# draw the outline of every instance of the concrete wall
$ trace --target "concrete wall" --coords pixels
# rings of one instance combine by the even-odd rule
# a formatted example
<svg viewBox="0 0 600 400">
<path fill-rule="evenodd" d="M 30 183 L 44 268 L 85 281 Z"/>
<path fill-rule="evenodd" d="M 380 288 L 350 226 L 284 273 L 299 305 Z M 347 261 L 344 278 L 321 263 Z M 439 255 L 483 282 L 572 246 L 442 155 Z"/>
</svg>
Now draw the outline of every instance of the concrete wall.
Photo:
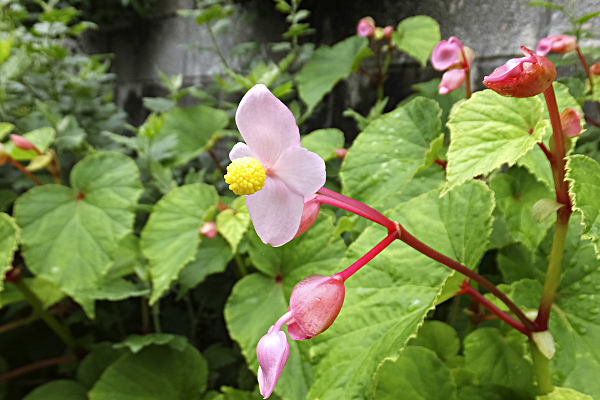
<svg viewBox="0 0 600 400">
<path fill-rule="evenodd" d="M 440 23 L 442 39 L 454 35 L 474 50 L 477 56 L 472 72 L 474 87 L 480 90 L 482 78 L 509 58 L 520 56 L 519 45 L 534 48 L 540 38 L 569 29 L 571 25 L 558 12 L 537 7 L 527 7 L 528 0 L 364 0 L 343 2 L 322 0 L 304 0 L 301 7 L 311 10 L 312 14 L 308 21 L 318 32 L 307 39 L 317 43 L 332 44 L 354 33 L 357 21 L 368 14 L 376 20 L 378 26 L 395 25 L 406 17 L 422 14 L 431 16 Z M 213 53 L 192 51 L 181 46 L 184 42 L 201 46 L 212 46 L 205 28 L 197 25 L 193 19 L 177 16 L 176 10 L 193 8 L 194 0 L 161 0 L 155 15 L 151 20 L 133 22 L 124 26 L 107 28 L 87 37 L 86 48 L 91 52 L 115 53 L 112 70 L 118 75 L 117 102 L 132 114 L 134 124 L 144 117 L 140 113 L 141 97 L 161 94 L 160 82 L 155 72 L 159 69 L 168 75 L 183 74 L 185 85 L 210 82 L 214 73 L 224 74 L 218 56 Z M 274 10 L 272 0 L 244 1 L 239 7 L 228 35 L 217 39 L 224 54 L 236 44 L 252 40 L 263 42 L 279 40 L 286 27 L 283 15 Z M 366 78 L 354 74 L 345 85 L 337 88 L 328 104 L 327 110 L 317 117 L 315 125 L 330 125 L 351 129 L 352 122 L 340 116 L 342 110 L 350 106 L 365 111 L 374 100 L 364 93 L 373 93 Z M 394 104 L 411 93 L 410 85 L 442 75 L 430 67 L 422 69 L 410 58 L 396 53 L 390 69 L 390 78 L 386 84 L 386 91 L 392 98 L 389 104 Z M 578 15 L 600 10 L 598 0 L 579 0 L 577 5 Z M 585 28 L 592 29 L 600 36 L 600 16 L 585 23 Z M 600 46 L 600 39 L 582 41 L 582 46 Z M 233 69 L 239 66 L 240 58 L 229 59 Z M 245 22 L 250 14 L 255 16 L 251 23 Z M 554 0 L 559 5 L 568 0 Z"/>
</svg>

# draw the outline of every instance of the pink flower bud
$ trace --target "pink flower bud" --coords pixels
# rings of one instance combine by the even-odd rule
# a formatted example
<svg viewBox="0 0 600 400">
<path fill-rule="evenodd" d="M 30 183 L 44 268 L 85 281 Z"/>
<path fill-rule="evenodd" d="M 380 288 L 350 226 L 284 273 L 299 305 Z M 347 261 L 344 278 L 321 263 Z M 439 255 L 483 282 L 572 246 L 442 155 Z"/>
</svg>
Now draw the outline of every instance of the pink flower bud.
<svg viewBox="0 0 600 400">
<path fill-rule="evenodd" d="M 217 232 L 217 228 L 216 223 L 212 221 L 208 221 L 199 229 L 199 233 L 205 236 L 210 239 L 214 238 L 215 237 Z"/>
<path fill-rule="evenodd" d="M 563 134 L 568 137 L 575 137 L 581 134 L 582 130 L 580 121 L 581 115 L 578 111 L 571 107 L 567 107 L 561 114 L 560 117 Z"/>
<path fill-rule="evenodd" d="M 383 28 L 383 32 L 386 39 L 391 40 L 392 33 L 394 32 L 394 28 L 391 26 L 385 26 L 387 27 Z"/>
<path fill-rule="evenodd" d="M 266 399 L 271 395 L 278 380 L 289 357 L 290 349 L 285 333 L 281 331 L 274 325 L 269 329 L 267 334 L 261 338 L 257 346 L 257 358 L 259 363 L 258 376 L 259 387 L 261 395 Z"/>
<path fill-rule="evenodd" d="M 373 35 L 375 31 L 376 26 L 374 20 L 370 17 L 363 17 L 359 22 L 357 26 L 357 32 L 359 36 L 363 37 L 367 37 Z"/>
<path fill-rule="evenodd" d="M 316 193 L 312 195 L 304 197 L 304 207 L 302 216 L 298 231 L 294 238 L 298 237 L 308 230 L 316 220 L 318 216 L 320 209 L 321 203 L 318 201 Z"/>
<path fill-rule="evenodd" d="M 556 70 L 553 64 L 545 57 L 534 55 L 532 51 L 521 45 L 521 50 L 526 57 L 508 60 L 506 64 L 495 69 L 490 75 L 485 77 L 483 82 L 486 87 L 495 91 L 503 96 L 521 98 L 534 96 L 540 94 L 550 86 L 556 77 Z"/>
<path fill-rule="evenodd" d="M 600 75 L 600 62 L 593 64 L 590 68 L 590 72 L 595 75 Z"/>
<path fill-rule="evenodd" d="M 345 157 L 348 151 L 348 150 L 344 148 L 339 148 L 341 149 L 335 149 L 335 154 L 338 159 L 343 160 Z"/>
<path fill-rule="evenodd" d="M 536 48 L 536 54 L 540 56 L 544 56 L 550 52 L 554 52 L 564 54 L 571 52 L 576 50 L 577 46 L 577 42 L 573 37 L 566 35 L 551 35 L 546 38 L 540 40 Z"/>
<path fill-rule="evenodd" d="M 287 323 L 289 336 L 295 340 L 303 340 L 312 338 L 321 333 L 330 327 L 339 313 L 343 304 L 345 293 L 345 287 L 342 279 L 339 275 L 334 275 L 330 277 L 321 275 L 313 274 L 299 282 L 293 289 L 291 294 L 289 310 L 292 314 L 292 318 Z"/>
<path fill-rule="evenodd" d="M 431 58 L 432 65 L 435 69 L 439 71 L 443 71 L 447 69 L 457 62 L 460 52 L 460 45 L 454 41 L 450 41 L 442 40 L 434 47 Z"/>
<path fill-rule="evenodd" d="M 10 137 L 15 146 L 20 149 L 25 150 L 31 150 L 35 149 L 35 147 L 30 141 L 23 137 L 15 134 L 11 134 Z"/>
<path fill-rule="evenodd" d="M 445 72 L 439 85 L 438 91 L 440 95 L 444 95 L 449 93 L 459 88 L 465 80 L 466 76 L 464 69 L 453 69 Z"/>
</svg>

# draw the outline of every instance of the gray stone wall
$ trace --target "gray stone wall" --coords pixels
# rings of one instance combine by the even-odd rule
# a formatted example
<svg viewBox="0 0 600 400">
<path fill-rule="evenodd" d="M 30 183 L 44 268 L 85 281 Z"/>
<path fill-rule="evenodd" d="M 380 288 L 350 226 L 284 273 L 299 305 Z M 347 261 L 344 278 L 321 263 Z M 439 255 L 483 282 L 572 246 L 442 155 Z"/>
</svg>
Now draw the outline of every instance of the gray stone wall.
<svg viewBox="0 0 600 400">
<path fill-rule="evenodd" d="M 378 26 L 395 25 L 406 17 L 422 14 L 431 16 L 440 23 L 442 38 L 455 36 L 477 53 L 472 74 L 475 89 L 482 89 L 481 79 L 509 58 L 520 56 L 519 45 L 534 48 L 540 38 L 569 29 L 571 25 L 557 12 L 537 7 L 527 7 L 528 0 L 382 0 L 335 2 L 324 0 L 303 0 L 302 7 L 312 11 L 309 21 L 318 32 L 308 39 L 318 44 L 332 44 L 354 33 L 357 21 L 368 14 L 376 20 Z M 196 52 L 181 46 L 188 42 L 199 46 L 212 46 L 205 28 L 197 25 L 193 19 L 178 16 L 175 10 L 193 8 L 194 0 L 162 0 L 157 8 L 155 16 L 148 21 L 138 21 L 122 26 L 106 28 L 87 37 L 86 48 L 91 53 L 115 53 L 112 69 L 118 76 L 116 101 L 132 114 L 134 124 L 141 119 L 141 97 L 163 94 L 157 74 L 158 69 L 169 75 L 183 74 L 185 86 L 210 82 L 214 73 L 224 74 L 218 55 L 207 52 Z M 239 5 L 228 35 L 217 39 L 224 54 L 236 44 L 252 40 L 262 42 L 279 40 L 286 27 L 283 15 L 274 10 L 272 0 L 253 0 Z M 328 104 L 328 112 L 321 113 L 318 123 L 343 127 L 350 123 L 341 119 L 341 111 L 348 107 L 366 110 L 374 101 L 364 93 L 373 93 L 366 78 L 355 74 L 345 84 L 337 88 Z M 409 57 L 396 53 L 390 69 L 390 78 L 386 84 L 386 91 L 392 98 L 389 104 L 395 104 L 411 93 L 410 85 L 442 75 L 430 67 L 422 69 Z M 598 0 L 579 0 L 577 7 L 579 16 L 600 9 Z M 600 36 L 600 16 L 585 23 L 585 28 L 592 29 Z M 600 39 L 582 41 L 582 46 L 600 46 Z M 234 57 L 229 60 L 234 70 L 239 60 Z M 244 22 L 251 13 L 256 17 L 251 23 Z M 568 0 L 554 0 L 560 4 Z"/>
</svg>

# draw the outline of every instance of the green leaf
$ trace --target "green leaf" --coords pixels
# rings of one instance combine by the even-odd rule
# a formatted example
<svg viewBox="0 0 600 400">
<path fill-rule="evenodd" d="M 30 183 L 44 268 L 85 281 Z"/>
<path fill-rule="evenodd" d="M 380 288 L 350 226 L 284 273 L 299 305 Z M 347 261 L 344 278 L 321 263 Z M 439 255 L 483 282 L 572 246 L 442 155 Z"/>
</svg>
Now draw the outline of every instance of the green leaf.
<svg viewBox="0 0 600 400">
<path fill-rule="evenodd" d="M 234 254 L 237 252 L 237 248 L 243 236 L 248 229 L 250 222 L 250 217 L 246 207 L 245 196 L 238 196 L 233 202 L 230 208 L 219 213 L 216 218 L 217 231 L 228 241 Z"/>
<path fill-rule="evenodd" d="M 233 12 L 232 8 L 226 7 L 224 11 L 220 4 L 216 4 L 211 7 L 207 9 L 202 11 L 202 12 L 196 19 L 196 23 L 199 25 L 210 22 L 214 19 L 221 19 L 226 17 L 232 14 Z"/>
<path fill-rule="evenodd" d="M 511 331 L 504 337 L 498 329 L 485 327 L 476 330 L 468 335 L 464 341 L 464 351 L 467 368 L 474 372 L 478 380 L 487 384 L 494 384 L 513 389 L 520 393 L 533 393 L 533 371 L 530 362 L 525 359 L 527 338 L 517 331 Z"/>
<path fill-rule="evenodd" d="M 250 240 L 249 255 L 254 265 L 261 273 L 250 274 L 236 283 L 226 305 L 224 313 L 230 335 L 239 344 L 250 369 L 256 373 L 258 366 L 256 358 L 256 346 L 261 337 L 266 334 L 270 326 L 287 311 L 289 297 L 293 286 L 306 276 L 315 273 L 329 275 L 336 272 L 336 267 L 344 253 L 345 247 L 342 238 L 334 236 L 335 227 L 332 218 L 322 212 L 313 226 L 305 233 L 287 244 L 276 248 L 263 244 L 254 232 L 250 232 Z M 311 341 L 290 341 L 290 356 L 274 392 L 287 400 L 305 400 L 312 378 L 311 368 L 307 362 Z"/>
<path fill-rule="evenodd" d="M 451 400 L 456 399 L 456 385 L 451 371 L 438 358 L 434 352 L 422 347 L 407 347 L 400 355 L 396 361 L 386 361 L 382 364 L 377 377 L 378 381 L 375 398 L 377 400 L 415 399 L 432 400 Z"/>
<path fill-rule="evenodd" d="M 10 55 L 12 47 L 13 41 L 12 39 L 8 39 L 6 40 L 1 40 L 0 43 L 0 64 L 4 62 Z M 0 135 L 0 140 L 2 137 L 2 135 Z"/>
<path fill-rule="evenodd" d="M 564 7 L 553 3 L 548 1 L 533 1 L 528 4 L 529 7 L 533 7 L 538 6 L 548 9 L 559 10 L 563 11 Z"/>
<path fill-rule="evenodd" d="M 438 88 L 442 78 L 437 78 L 429 81 L 412 85 L 412 89 L 419 95 L 425 97 L 435 100 L 439 105 L 442 110 L 441 120 L 443 129 L 445 133 L 449 133 L 446 126 L 451 108 L 459 101 L 464 100 L 466 96 L 466 91 L 462 86 L 456 90 L 444 95 L 439 95 Z"/>
<path fill-rule="evenodd" d="M 175 145 L 169 148 L 171 166 L 183 164 L 194 158 L 206 150 L 206 146 L 210 143 L 214 134 L 228 125 L 229 119 L 225 111 L 205 106 L 196 106 L 198 107 L 181 108 L 177 107 L 165 114 L 165 119 L 161 130 L 155 138 L 152 147 L 157 148 L 161 147 L 174 138 L 176 142 Z"/>
<path fill-rule="evenodd" d="M 578 18 L 577 21 L 578 23 L 582 24 L 590 20 L 591 19 L 596 17 L 600 15 L 600 11 L 596 11 L 588 14 L 586 14 Z"/>
<path fill-rule="evenodd" d="M 552 199 L 546 198 L 542 198 L 534 204 L 532 210 L 532 214 L 535 220 L 540 223 L 547 219 L 550 215 L 554 214 L 557 210 L 563 207 L 564 205 Z"/>
<path fill-rule="evenodd" d="M 441 40 L 439 24 L 433 18 L 423 15 L 419 15 L 402 20 L 392 35 L 394 45 L 414 58 L 424 67 L 433 49 L 437 43 Z"/>
<path fill-rule="evenodd" d="M 104 152 L 88 156 L 74 166 L 70 179 L 72 188 L 58 185 L 45 185 L 31 189 L 15 202 L 14 213 L 17 223 L 22 229 L 22 253 L 28 267 L 35 275 L 53 282 L 83 305 L 90 305 L 90 300 L 86 294 L 96 295 L 105 283 L 106 274 L 112 262 L 111 253 L 125 236 L 132 231 L 135 214 L 134 207 L 143 190 L 136 164 L 126 155 Z M 84 310 L 93 318 L 94 310 L 89 307 Z"/>
<path fill-rule="evenodd" d="M 451 117 L 448 123 L 451 133 L 451 143 L 448 151 L 447 184 L 444 193 L 462 182 L 482 174 L 486 174 L 506 163 L 512 165 L 521 157 L 531 150 L 537 142 L 541 141 L 549 129 L 550 124 L 542 119 L 543 113 L 543 103 L 537 98 L 514 98 L 504 97 L 490 90 L 475 93 L 469 100 L 462 103 Z"/>
<path fill-rule="evenodd" d="M 168 345 L 173 349 L 181 352 L 185 351 L 188 344 L 187 338 L 181 336 L 162 333 L 152 333 L 154 334 L 138 335 L 136 334 L 128 336 L 123 342 L 112 345 L 116 349 L 121 349 L 125 348 L 130 350 L 133 353 L 138 353 L 145 348 L 152 345 Z"/>
<path fill-rule="evenodd" d="M 53 9 L 40 14 L 40 20 L 52 23 L 54 22 L 58 22 L 62 23 L 66 25 L 75 17 L 81 14 L 82 12 L 72 7 L 66 7 L 61 9 Z"/>
<path fill-rule="evenodd" d="M 16 199 L 18 198 L 18 196 L 13 190 L 7 189 L 0 189 L 0 212 L 3 212 L 7 210 L 11 204 L 13 204 Z"/>
<path fill-rule="evenodd" d="M 126 354 L 107 368 L 88 394 L 90 400 L 130 400 L 135 399 L 158 400 L 181 400 L 200 399 L 207 387 L 208 367 L 205 359 L 195 347 L 187 345 L 183 351 L 176 350 L 169 346 L 149 346 L 137 353 Z"/>
<path fill-rule="evenodd" d="M 336 157 L 335 150 L 338 149 L 343 148 L 345 140 L 343 132 L 335 128 L 331 128 L 327 129 L 319 129 L 301 137 L 301 146 L 317 154 L 326 161 Z"/>
<path fill-rule="evenodd" d="M 107 367 L 113 363 L 124 354 L 126 353 L 126 350 L 113 348 L 113 343 L 107 342 L 102 342 L 93 345 L 90 353 L 82 360 L 77 369 L 77 380 L 90 389 L 100 377 Z"/>
<path fill-rule="evenodd" d="M 55 304 L 66 296 L 57 285 L 47 280 L 37 277 L 33 278 L 24 278 L 23 281 L 27 287 L 37 295 L 42 302 L 44 309 L 46 309 Z M 22 293 L 13 283 L 5 282 L 5 286 L 4 290 L 1 294 L 1 305 L 6 306 L 12 303 L 20 301 L 26 301 Z"/>
<path fill-rule="evenodd" d="M 150 271 L 153 284 L 153 291 L 149 303 L 154 304 L 170 286 L 187 263 L 194 260 L 200 240 L 198 229 L 208 220 L 215 209 L 218 202 L 218 196 L 214 187 L 204 184 L 194 184 L 179 187 L 172 190 L 155 205 L 147 223 L 141 233 L 141 250 L 150 261 Z"/>
<path fill-rule="evenodd" d="M 316 364 L 314 368 L 315 381 L 307 398 L 332 399 L 367 398 L 371 397 L 374 376 L 382 363 L 388 358 L 395 359 L 406 343 L 415 333 L 428 313 L 433 307 L 451 270 L 441 265 L 406 245 L 397 241 L 392 244 L 350 279 L 346 280 L 346 292 L 344 305 L 334 324 L 326 331 L 313 339 L 314 344 L 311 353 Z M 491 227 L 491 215 L 493 207 L 492 192 L 481 182 L 471 181 L 440 198 L 438 190 L 429 192 L 400 205 L 389 213 L 391 218 L 400 222 L 410 233 L 438 251 L 462 263 L 470 268 L 476 268 L 486 250 Z M 369 250 L 386 235 L 379 227 L 369 226 L 349 248 L 343 261 L 339 268 L 350 265 Z"/>
<path fill-rule="evenodd" d="M 343 162 L 340 175 L 345 194 L 376 208 L 387 209 L 397 204 L 397 197 L 415 174 L 424 164 L 430 150 L 431 142 L 439 136 L 441 131 L 440 118 L 441 111 L 435 101 L 420 97 L 382 116 L 369 125 L 355 140 Z"/>
<path fill-rule="evenodd" d="M 208 275 L 223 272 L 232 258 L 233 254 L 230 245 L 218 235 L 212 239 L 207 238 L 201 241 L 196 254 L 195 260 L 186 265 L 179 275 L 178 280 L 180 287 L 178 299 L 182 297 L 186 292 L 194 288 L 204 281 Z"/>
<path fill-rule="evenodd" d="M 7 272 L 12 269 L 12 263 L 14 256 L 14 254 L 18 247 L 20 238 L 20 230 L 13 218 L 4 213 L 0 213 L 0 291 L 2 291 L 4 287 L 4 277 Z"/>
<path fill-rule="evenodd" d="M 35 389 L 22 399 L 24 400 L 87 400 L 87 390 L 80 384 L 71 380 L 57 380 L 45 384 Z"/>
<path fill-rule="evenodd" d="M 56 133 L 54 129 L 49 127 L 44 127 L 21 135 L 39 149 L 43 154 L 55 138 Z M 23 150 L 17 147 L 10 141 L 4 144 L 4 151 L 8 153 L 16 160 L 31 160 L 39 156 L 35 150 Z"/>
<path fill-rule="evenodd" d="M 490 183 L 490 188 L 494 191 L 497 204 L 505 217 L 505 222 L 514 241 L 520 242 L 534 250 L 544 238 L 548 230 L 553 224 L 555 219 L 551 218 L 541 222 L 536 221 L 532 212 L 534 205 L 542 198 L 550 199 L 554 194 L 543 183 L 539 182 L 523 168 L 513 166 L 504 173 L 494 176 Z"/>
<path fill-rule="evenodd" d="M 361 55 L 363 49 L 367 47 L 368 43 L 368 39 L 357 36 L 352 36 L 331 47 L 323 45 L 316 50 L 300 72 L 297 74 L 299 96 L 311 111 L 321 101 L 325 94 L 329 93 L 333 88 L 337 82 L 348 77 L 352 71 L 353 62 L 357 56 Z"/>
<path fill-rule="evenodd" d="M 138 130 L 138 134 L 146 137 L 150 139 L 154 139 L 161 130 L 164 124 L 165 118 L 164 114 L 159 115 L 152 113 L 147 118 L 145 122 L 140 126 Z"/>
<path fill-rule="evenodd" d="M 145 107 L 154 113 L 164 113 L 171 110 L 176 106 L 176 102 L 170 99 L 158 97 L 157 98 L 143 97 L 143 103 L 144 107 Z"/>
<path fill-rule="evenodd" d="M 593 400 L 592 397 L 567 388 L 555 387 L 553 391 L 549 394 L 541 396 L 536 396 L 536 400 Z"/>
<path fill-rule="evenodd" d="M 445 361 L 458 354 L 461 344 L 456 331 L 452 326 L 440 321 L 430 320 L 432 321 L 425 321 L 423 325 L 419 330 L 417 336 L 408 342 L 408 346 L 419 346 L 424 347 L 434 352 L 440 360 Z"/>
<path fill-rule="evenodd" d="M 5 122 L 1 122 L 0 125 L 0 140 L 4 139 L 4 137 L 11 133 L 14 129 L 16 127 L 12 124 Z"/>
<path fill-rule="evenodd" d="M 581 211 L 583 217 L 582 222 L 584 226 L 582 238 L 591 240 L 599 259 L 600 257 L 600 165 L 595 160 L 583 155 L 573 155 L 568 158 L 566 168 L 567 172 L 566 179 L 569 183 L 569 193 L 573 203 L 573 209 Z"/>
</svg>

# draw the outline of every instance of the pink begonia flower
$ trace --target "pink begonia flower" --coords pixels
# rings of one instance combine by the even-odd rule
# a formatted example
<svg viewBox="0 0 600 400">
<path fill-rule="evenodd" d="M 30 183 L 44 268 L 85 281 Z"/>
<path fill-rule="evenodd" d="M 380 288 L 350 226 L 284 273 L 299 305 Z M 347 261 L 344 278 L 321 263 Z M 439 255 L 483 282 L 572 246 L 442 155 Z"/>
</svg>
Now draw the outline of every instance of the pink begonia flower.
<svg viewBox="0 0 600 400">
<path fill-rule="evenodd" d="M 442 39 L 434 48 L 431 57 L 432 66 L 439 71 L 444 71 L 456 63 L 458 60 L 459 55 L 461 51 L 460 46 L 457 42 L 451 40 L 447 41 Z"/>
<path fill-rule="evenodd" d="M 330 276 L 326 276 L 313 274 L 299 282 L 293 289 L 291 295 L 289 309 L 292 314 L 291 319 L 287 321 L 288 331 L 290 338 L 297 340 L 303 340 L 312 338 L 329 328 L 333 323 L 340 311 L 345 297 L 345 288 L 343 278 L 337 274 Z"/>
<path fill-rule="evenodd" d="M 304 205 L 303 212 L 299 228 L 294 238 L 295 238 L 301 235 L 313 225 L 317 218 L 320 210 L 321 202 L 317 199 L 317 195 L 315 194 L 308 196 L 304 197 Z"/>
<path fill-rule="evenodd" d="M 463 69 L 453 69 L 445 72 L 439 85 L 438 91 L 440 95 L 444 95 L 453 91 L 459 88 L 465 80 L 466 74 Z"/>
<path fill-rule="evenodd" d="M 213 221 L 208 221 L 199 229 L 199 233 L 210 239 L 214 238 L 216 235 L 217 231 L 217 227 L 215 222 Z"/>
<path fill-rule="evenodd" d="M 359 36 L 363 37 L 367 37 L 373 35 L 375 31 L 376 27 L 374 20 L 370 17 L 363 17 L 359 22 L 357 26 L 357 32 Z"/>
<path fill-rule="evenodd" d="M 567 107 L 560 115 L 560 118 L 563 134 L 568 137 L 576 137 L 582 133 L 581 120 L 580 121 L 581 115 L 578 111 L 571 107 Z"/>
<path fill-rule="evenodd" d="M 577 42 L 573 37 L 566 35 L 551 35 L 547 37 L 542 39 L 538 43 L 536 47 L 536 55 L 540 56 L 544 56 L 550 52 L 554 52 L 564 54 L 571 52 L 576 50 L 577 46 Z"/>
<path fill-rule="evenodd" d="M 556 77 L 556 70 L 553 64 L 545 57 L 534 55 L 532 51 L 521 45 L 521 50 L 526 57 L 511 59 L 507 61 L 504 65 L 495 69 L 490 75 L 485 77 L 483 83 L 487 87 L 506 97 L 518 97 L 516 98 L 531 97 L 540 94 L 550 86 Z"/>
<path fill-rule="evenodd" d="M 258 374 L 259 389 L 262 396 L 266 399 L 271 395 L 278 380 L 289 357 L 290 349 L 285 333 L 281 331 L 281 328 L 289 316 L 289 312 L 277 321 L 275 325 L 271 326 L 266 335 L 262 337 L 257 346 L 257 358 L 259 365 Z"/>
<path fill-rule="evenodd" d="M 225 177 L 230 189 L 239 195 L 246 194 L 246 204 L 257 234 L 263 242 L 275 246 L 280 246 L 291 240 L 296 234 L 299 228 L 304 208 L 304 197 L 314 194 L 326 181 L 325 164 L 322 158 L 300 146 L 300 134 L 294 117 L 289 109 L 268 90 L 266 86 L 259 84 L 251 88 L 241 100 L 236 115 L 236 122 L 240 132 L 246 143 L 236 143 L 229 155 L 232 162 L 227 168 L 228 173 Z"/>
<path fill-rule="evenodd" d="M 600 75 L 600 62 L 593 64 L 590 68 L 590 72 L 595 75 Z"/>
<path fill-rule="evenodd" d="M 394 28 L 391 26 L 385 26 L 387 27 L 383 28 L 383 32 L 386 39 L 391 40 L 392 33 L 394 32 Z"/>
<path fill-rule="evenodd" d="M 15 134 L 11 134 L 10 137 L 11 140 L 17 148 L 24 150 L 31 150 L 35 149 L 35 147 L 30 141 L 23 137 Z"/>
</svg>

